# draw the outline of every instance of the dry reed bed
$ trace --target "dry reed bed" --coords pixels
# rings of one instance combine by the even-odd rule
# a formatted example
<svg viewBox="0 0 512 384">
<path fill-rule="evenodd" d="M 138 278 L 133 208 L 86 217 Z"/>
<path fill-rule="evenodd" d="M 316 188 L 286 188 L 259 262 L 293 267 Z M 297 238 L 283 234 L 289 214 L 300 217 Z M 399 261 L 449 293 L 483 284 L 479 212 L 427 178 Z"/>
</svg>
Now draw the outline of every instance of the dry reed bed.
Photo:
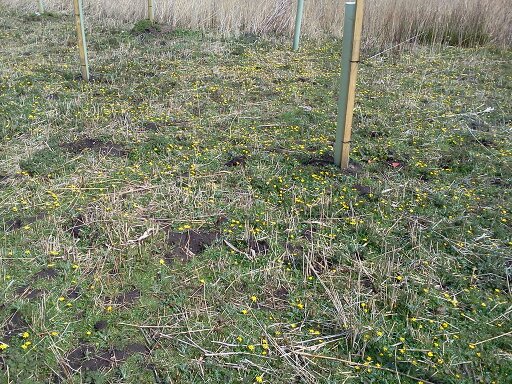
<svg viewBox="0 0 512 384">
<path fill-rule="evenodd" d="M 366 44 L 382 47 L 411 39 L 431 43 L 444 43 L 469 46 L 489 43 L 504 47 L 512 47 L 512 2 L 508 0 L 376 0 L 367 2 L 365 28 Z M 179 28 L 215 30 L 227 35 L 244 33 L 265 34 L 281 34 L 290 35 L 293 30 L 296 4 L 295 0 L 155 0 L 155 14 L 158 21 Z M 327 35 L 340 36 L 343 22 L 343 0 L 306 0 L 306 20 L 303 33 L 312 37 Z M 147 0 L 120 0 L 116 1 L 94 0 L 84 0 L 84 5 L 90 17 L 123 21 L 133 21 L 145 17 L 147 4 Z M 37 1 L 15 0 L 0 0 L 1 3 L 27 11 L 36 11 Z M 47 11 L 70 11 L 72 1 L 67 0 L 45 0 Z"/>
</svg>

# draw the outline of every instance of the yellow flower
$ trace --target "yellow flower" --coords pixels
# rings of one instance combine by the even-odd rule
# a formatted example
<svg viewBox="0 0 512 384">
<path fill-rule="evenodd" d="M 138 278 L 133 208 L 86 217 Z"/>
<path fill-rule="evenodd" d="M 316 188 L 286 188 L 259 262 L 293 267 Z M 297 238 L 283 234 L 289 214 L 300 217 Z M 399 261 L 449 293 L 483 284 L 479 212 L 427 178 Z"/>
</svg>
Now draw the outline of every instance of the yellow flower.
<svg viewBox="0 0 512 384">
<path fill-rule="evenodd" d="M 22 349 L 26 350 L 32 343 L 30 341 L 26 341 L 21 347 Z"/>
<path fill-rule="evenodd" d="M 476 345 L 472 343 L 470 343 L 469 346 L 470 349 L 475 349 L 476 347 Z"/>
<path fill-rule="evenodd" d="M 52 335 L 50 336 L 57 336 L 58 334 L 58 332 L 54 331 L 53 330 L 50 334 Z"/>
<path fill-rule="evenodd" d="M 165 260 L 164 259 L 160 259 L 159 262 L 161 265 L 165 265 Z"/>
<path fill-rule="evenodd" d="M 263 383 L 263 376 L 256 376 L 255 379 L 256 382 L 259 383 Z"/>
<path fill-rule="evenodd" d="M 246 347 L 251 351 L 254 351 L 255 350 L 255 346 L 251 344 Z"/>
<path fill-rule="evenodd" d="M 6 344 L 2 342 L 0 342 L 0 351 L 6 350 L 9 346 Z"/>
<path fill-rule="evenodd" d="M 27 338 L 31 335 L 27 332 L 23 332 L 21 336 L 21 337 L 26 339 Z"/>
<path fill-rule="evenodd" d="M 113 310 L 112 306 L 108 306 L 106 309 L 107 312 L 111 312 Z"/>
<path fill-rule="evenodd" d="M 250 297 L 250 298 L 252 302 L 256 302 L 257 301 L 257 297 L 253 295 L 253 296 Z"/>
</svg>

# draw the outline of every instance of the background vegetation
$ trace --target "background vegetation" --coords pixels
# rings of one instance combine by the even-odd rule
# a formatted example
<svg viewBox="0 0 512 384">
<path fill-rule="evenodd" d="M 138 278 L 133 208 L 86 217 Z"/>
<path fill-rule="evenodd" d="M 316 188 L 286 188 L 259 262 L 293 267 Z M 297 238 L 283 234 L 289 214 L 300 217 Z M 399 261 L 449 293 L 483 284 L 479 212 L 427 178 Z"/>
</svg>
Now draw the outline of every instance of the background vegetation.
<svg viewBox="0 0 512 384">
<path fill-rule="evenodd" d="M 367 45 L 383 47 L 411 39 L 426 42 L 443 42 L 456 45 L 469 45 L 491 43 L 501 46 L 512 46 L 512 3 L 507 0 L 373 0 L 366 2 L 367 6 L 364 35 Z M 297 0 L 155 0 L 155 12 L 157 21 L 167 24 L 175 28 L 186 28 L 200 30 L 216 30 L 226 35 L 237 35 L 241 33 L 266 34 L 292 34 Z M 303 29 L 306 36 L 316 37 L 326 35 L 340 36 L 342 30 L 344 2 L 339 0 L 306 0 L 306 21 Z M 134 21 L 145 17 L 147 0 L 120 0 L 116 1 L 94 0 L 84 0 L 85 9 L 89 17 L 115 20 Z M 36 1 L 14 0 L 0 0 L 0 3 L 28 11 L 36 10 Z M 62 0 L 45 0 L 48 10 L 63 10 L 70 11 L 72 1 Z"/>
</svg>

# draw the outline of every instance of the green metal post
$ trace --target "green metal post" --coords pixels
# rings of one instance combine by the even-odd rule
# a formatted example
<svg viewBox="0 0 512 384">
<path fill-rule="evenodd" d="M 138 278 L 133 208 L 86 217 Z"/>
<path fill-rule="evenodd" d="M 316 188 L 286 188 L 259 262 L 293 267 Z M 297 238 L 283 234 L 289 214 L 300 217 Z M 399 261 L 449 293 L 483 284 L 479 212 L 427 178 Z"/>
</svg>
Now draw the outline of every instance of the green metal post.
<svg viewBox="0 0 512 384">
<path fill-rule="evenodd" d="M 81 66 L 81 72 L 83 80 L 88 81 L 90 80 L 89 66 L 88 59 L 87 47 L 85 33 L 84 22 L 82 0 L 74 0 L 75 23 L 78 42 L 79 51 Z"/>
<path fill-rule="evenodd" d="M 43 0 L 38 0 L 38 8 L 39 12 L 41 15 L 44 14 L 45 10 L 44 9 L 44 5 Z"/>
<path fill-rule="evenodd" d="M 334 163 L 339 166 L 341 165 L 342 150 L 344 137 L 345 125 L 347 114 L 347 108 L 349 92 L 349 88 L 351 68 L 351 63 L 356 13 L 356 2 L 345 2 L 345 9 L 344 28 L 341 67 L 342 71 L 338 105 L 338 113 L 336 139 L 334 151 Z"/>
<path fill-rule="evenodd" d="M 297 6 L 297 10 L 295 26 L 294 38 L 293 45 L 293 50 L 295 51 L 299 49 L 302 22 L 304 11 L 304 0 L 298 0 Z"/>
</svg>

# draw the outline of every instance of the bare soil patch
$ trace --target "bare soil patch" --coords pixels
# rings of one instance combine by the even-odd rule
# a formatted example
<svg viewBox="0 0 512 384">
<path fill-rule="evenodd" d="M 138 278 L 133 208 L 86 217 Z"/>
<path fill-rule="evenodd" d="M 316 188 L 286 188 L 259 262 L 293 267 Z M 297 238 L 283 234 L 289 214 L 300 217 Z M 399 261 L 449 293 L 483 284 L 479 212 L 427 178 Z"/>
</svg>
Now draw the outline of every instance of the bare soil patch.
<svg viewBox="0 0 512 384">
<path fill-rule="evenodd" d="M 168 243 L 173 247 L 173 250 L 165 256 L 165 259 L 170 262 L 177 260 L 184 262 L 188 261 L 194 256 L 203 252 L 208 247 L 214 243 L 219 237 L 219 233 L 215 231 L 188 231 L 184 232 L 168 232 Z"/>
<path fill-rule="evenodd" d="M 236 156 L 234 157 L 225 163 L 225 166 L 230 167 L 241 166 L 245 166 L 245 165 L 247 161 L 247 157 L 245 156 Z"/>
<path fill-rule="evenodd" d="M 109 349 L 100 351 L 96 353 L 95 347 L 90 344 L 84 343 L 72 351 L 68 354 L 66 360 L 69 367 L 76 371 L 80 370 L 87 371 L 96 371 L 110 368 L 124 362 L 126 359 L 135 354 L 149 354 L 149 350 L 145 345 L 138 343 L 129 344 L 121 349 L 111 347 Z"/>
<path fill-rule="evenodd" d="M 88 138 L 84 138 L 71 142 L 62 144 L 61 147 L 74 154 L 79 154 L 86 150 L 90 150 L 94 152 L 110 156 L 118 157 L 122 157 L 128 155 L 126 149 L 122 146 L 109 141 L 105 142 L 99 139 Z"/>
</svg>

